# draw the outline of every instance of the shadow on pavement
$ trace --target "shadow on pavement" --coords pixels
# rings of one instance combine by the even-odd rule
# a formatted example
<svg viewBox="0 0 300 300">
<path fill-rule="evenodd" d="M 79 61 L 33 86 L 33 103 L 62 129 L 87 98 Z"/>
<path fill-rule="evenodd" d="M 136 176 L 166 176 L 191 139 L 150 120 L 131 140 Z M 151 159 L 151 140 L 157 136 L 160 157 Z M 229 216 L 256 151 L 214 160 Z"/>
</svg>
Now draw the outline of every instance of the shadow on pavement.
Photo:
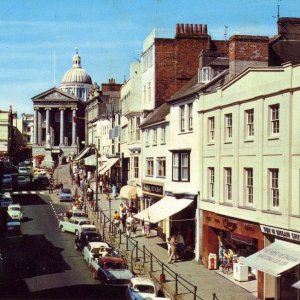
<svg viewBox="0 0 300 300">
<path fill-rule="evenodd" d="M 12 197 L 14 202 L 19 203 L 23 206 L 30 205 L 43 205 L 48 204 L 40 195 L 34 194 L 20 194 L 14 195 L 13 193 Z"/>
</svg>

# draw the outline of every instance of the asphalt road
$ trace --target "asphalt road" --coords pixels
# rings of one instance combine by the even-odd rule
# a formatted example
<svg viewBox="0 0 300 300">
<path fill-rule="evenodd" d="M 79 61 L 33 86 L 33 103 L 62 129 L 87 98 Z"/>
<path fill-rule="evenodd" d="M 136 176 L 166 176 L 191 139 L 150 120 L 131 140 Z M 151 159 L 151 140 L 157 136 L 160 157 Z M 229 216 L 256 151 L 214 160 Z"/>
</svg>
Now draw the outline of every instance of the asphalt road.
<svg viewBox="0 0 300 300">
<path fill-rule="evenodd" d="M 93 298 L 102 299 L 125 299 L 125 290 L 122 288 L 113 288 L 101 285 L 99 281 L 92 279 L 91 273 L 83 259 L 82 254 L 74 249 L 74 243 L 75 235 L 68 233 L 61 233 L 58 228 L 58 223 L 57 216 L 66 211 L 70 205 L 69 203 L 60 203 L 54 198 L 53 202 L 47 194 L 42 195 L 36 194 L 27 195 L 23 194 L 13 195 L 14 202 L 20 203 L 23 207 L 25 219 L 22 223 L 22 229 L 23 237 L 19 238 L 11 238 L 0 244 L 5 256 L 5 274 L 0 283 L 0 299 L 89 299 Z"/>
</svg>

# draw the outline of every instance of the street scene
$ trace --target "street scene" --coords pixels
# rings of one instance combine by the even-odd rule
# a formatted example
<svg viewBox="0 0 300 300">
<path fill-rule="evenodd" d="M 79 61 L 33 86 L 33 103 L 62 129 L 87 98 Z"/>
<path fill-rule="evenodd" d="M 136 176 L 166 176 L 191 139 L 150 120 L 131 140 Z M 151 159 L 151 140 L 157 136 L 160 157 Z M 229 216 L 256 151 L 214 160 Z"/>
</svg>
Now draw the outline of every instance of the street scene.
<svg viewBox="0 0 300 300">
<path fill-rule="evenodd" d="M 78 1 L 76 7 L 71 0 L 44 2 L 14 0 L 0 2 L 1 41 L 0 62 L 4 69 L 0 85 L 0 299 L 21 299 L 234 300 L 300 300 L 300 124 L 298 115 L 300 90 L 300 7 L 296 1 L 234 1 L 150 1 Z"/>
</svg>

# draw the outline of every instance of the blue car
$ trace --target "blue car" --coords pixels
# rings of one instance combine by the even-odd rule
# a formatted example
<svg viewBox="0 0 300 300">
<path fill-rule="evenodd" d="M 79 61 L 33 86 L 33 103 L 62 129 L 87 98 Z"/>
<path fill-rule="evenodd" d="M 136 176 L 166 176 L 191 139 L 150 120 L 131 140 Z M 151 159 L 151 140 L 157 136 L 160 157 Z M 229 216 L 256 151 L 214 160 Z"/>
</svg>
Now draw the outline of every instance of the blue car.
<svg viewBox="0 0 300 300">
<path fill-rule="evenodd" d="M 74 199 L 74 198 L 70 189 L 64 188 L 60 190 L 59 195 L 59 199 L 61 202 L 66 201 L 73 201 Z"/>
</svg>

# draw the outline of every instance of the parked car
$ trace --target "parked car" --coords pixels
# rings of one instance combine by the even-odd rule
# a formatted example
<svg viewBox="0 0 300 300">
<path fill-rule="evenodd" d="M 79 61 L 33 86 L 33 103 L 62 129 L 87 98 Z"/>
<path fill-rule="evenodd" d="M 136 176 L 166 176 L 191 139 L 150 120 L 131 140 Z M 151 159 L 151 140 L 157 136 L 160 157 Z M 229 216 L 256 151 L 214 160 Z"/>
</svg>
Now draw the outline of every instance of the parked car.
<svg viewBox="0 0 300 300">
<path fill-rule="evenodd" d="M 67 231 L 73 233 L 74 233 L 77 235 L 79 234 L 80 228 L 82 225 L 86 224 L 90 224 L 90 223 L 89 219 L 80 217 L 72 217 L 69 219 L 67 219 L 59 221 L 59 227 L 62 233 L 63 232 Z"/>
<path fill-rule="evenodd" d="M 7 207 L 11 204 L 13 204 L 13 201 L 10 193 L 8 192 L 4 192 L 6 193 L 0 194 L 0 206 L 3 207 Z"/>
<path fill-rule="evenodd" d="M 88 217 L 87 213 L 84 212 L 84 210 L 77 209 L 73 209 L 69 212 L 71 212 L 72 216 L 77 217 L 86 217 L 86 218 Z"/>
<path fill-rule="evenodd" d="M 104 242 L 89 242 L 88 245 L 83 248 L 83 254 L 84 258 L 88 265 L 88 266 L 92 266 L 91 265 L 92 260 L 94 260 L 100 257 L 100 256 L 104 256 L 111 251 L 112 248 L 106 243 Z"/>
<path fill-rule="evenodd" d="M 154 282 L 151 278 L 143 277 L 133 277 L 126 291 L 126 299 L 129 300 L 134 300 L 151 299 L 155 299 L 157 296 L 158 291 Z"/>
<path fill-rule="evenodd" d="M 25 161 L 24 159 L 24 163 L 26 166 L 31 165 L 31 160 L 30 159 L 26 159 Z"/>
<path fill-rule="evenodd" d="M 7 227 L 7 236 L 10 237 L 17 237 L 22 236 L 21 228 L 21 224 L 20 220 L 14 219 L 7 219 L 6 225 Z"/>
<path fill-rule="evenodd" d="M 4 190 L 8 190 L 12 189 L 12 175 L 10 174 L 4 174 L 2 178 L 2 189 Z"/>
<path fill-rule="evenodd" d="M 70 189 L 64 188 L 59 192 L 59 199 L 61 202 L 66 201 L 73 201 L 74 199 L 74 198 Z"/>
<path fill-rule="evenodd" d="M 19 174 L 24 175 L 28 175 L 28 173 L 29 175 L 28 170 L 26 166 L 19 166 L 18 171 Z"/>
<path fill-rule="evenodd" d="M 23 214 L 22 209 L 20 204 L 9 204 L 8 207 L 7 212 L 10 218 L 12 219 L 16 219 L 20 221 L 23 219 Z"/>
<path fill-rule="evenodd" d="M 88 245 L 89 242 L 102 242 L 102 238 L 101 234 L 98 233 L 93 231 L 88 231 L 86 232 L 82 232 L 79 236 L 75 238 L 75 249 L 81 251 L 82 251 L 83 248 Z"/>
<path fill-rule="evenodd" d="M 17 186 L 20 187 L 24 187 L 28 186 L 29 182 L 29 178 L 26 177 L 28 176 L 21 176 L 19 175 L 17 179 Z"/>
<path fill-rule="evenodd" d="M 79 230 L 79 234 L 86 232 L 97 232 L 97 227 L 95 225 L 91 224 L 85 224 L 81 226 Z"/>
<path fill-rule="evenodd" d="M 96 260 L 91 263 L 92 274 L 94 279 L 99 279 L 103 284 L 107 285 L 122 286 L 126 286 L 130 283 L 130 279 L 135 276 L 129 271 L 127 266 L 122 257 L 100 257 Z"/>
</svg>

